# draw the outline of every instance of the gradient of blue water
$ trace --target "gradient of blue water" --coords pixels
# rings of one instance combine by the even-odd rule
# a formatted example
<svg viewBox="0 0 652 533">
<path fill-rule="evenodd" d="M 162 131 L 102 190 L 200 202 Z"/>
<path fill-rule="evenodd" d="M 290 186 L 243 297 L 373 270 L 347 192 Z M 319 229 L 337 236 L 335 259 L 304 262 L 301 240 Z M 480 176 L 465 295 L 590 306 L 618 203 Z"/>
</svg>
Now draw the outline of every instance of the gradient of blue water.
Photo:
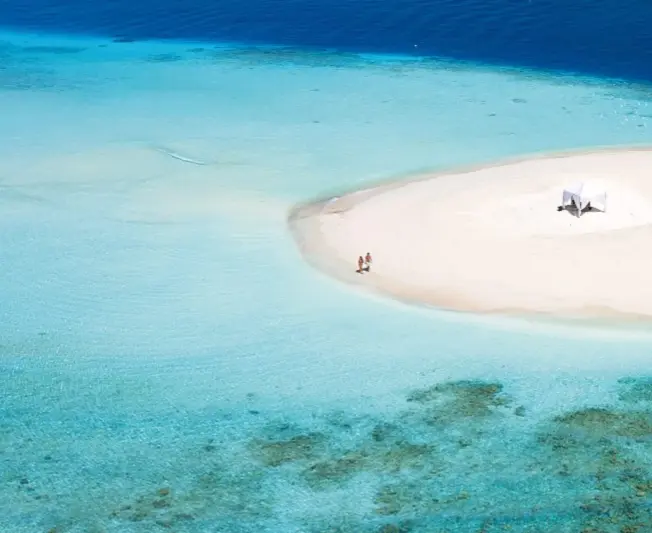
<svg viewBox="0 0 652 533">
<path fill-rule="evenodd" d="M 254 435 L 279 435 L 283 423 L 329 431 L 343 447 L 360 436 L 343 429 L 349 423 L 360 433 L 376 421 L 401 417 L 409 390 L 444 380 L 481 378 L 500 381 L 530 415 L 488 431 L 464 457 L 451 456 L 436 491 L 451 493 L 468 484 L 476 489 L 469 508 L 451 509 L 460 516 L 455 531 L 477 531 L 487 499 L 495 501 L 492 513 L 522 532 L 530 522 L 558 525 L 558 531 L 575 531 L 577 508 L 567 503 L 584 490 L 583 482 L 523 477 L 533 452 L 530 430 L 553 413 L 614 400 L 618 377 L 648 372 L 649 338 L 530 323 L 466 317 L 412 308 L 353 292 L 313 272 L 302 262 L 286 229 L 286 213 L 294 202 L 427 168 L 439 168 L 537 151 L 650 142 L 650 101 L 644 85 L 438 62 L 296 50 L 169 43 L 112 43 L 108 40 L 5 33 L 2 47 L 0 152 L 1 260 L 0 355 L 2 393 L 0 527 L 4 531 L 149 531 L 161 529 L 155 512 L 139 522 L 110 515 L 114 510 L 168 484 L 179 496 L 179 508 L 195 518 L 175 524 L 178 531 L 324 531 L 346 521 L 376 530 L 382 525 L 370 510 L 377 477 L 371 474 L 334 493 L 312 493 L 294 482 L 291 471 L 256 468 L 242 446 Z M 452 517 L 432 515 L 416 531 L 451 526 Z M 205 488 L 200 481 L 207 472 L 220 472 L 223 480 Z M 526 510 L 541 502 L 546 513 L 532 520 Z M 202 451 L 211 438 L 218 444 L 218 458 Z M 273 508 L 269 516 L 253 512 L 266 502 Z M 179 154 L 204 166 L 177 160 L 163 152 Z M 226 493 L 237 495 L 238 505 L 227 505 Z M 417 437 L 425 430 L 416 423 L 408 426 Z M 435 436 L 445 451 L 448 436 Z"/>
<path fill-rule="evenodd" d="M 136 40 L 150 38 L 271 43 L 303 47 L 308 46 L 367 52 L 421 54 L 548 69 L 562 69 L 585 73 L 652 80 L 652 57 L 652 5 L 639 0 L 625 3 L 612 0 L 566 2 L 562 0 L 420 0 L 400 1 L 302 0 L 284 1 L 272 0 L 204 2 L 200 0 L 184 1 L 136 1 L 120 0 L 95 6 L 79 0 L 62 3 L 55 0 L 30 0 L 18 2 L 7 1 L 0 3 L 0 24 L 45 31 L 101 34 Z"/>
</svg>

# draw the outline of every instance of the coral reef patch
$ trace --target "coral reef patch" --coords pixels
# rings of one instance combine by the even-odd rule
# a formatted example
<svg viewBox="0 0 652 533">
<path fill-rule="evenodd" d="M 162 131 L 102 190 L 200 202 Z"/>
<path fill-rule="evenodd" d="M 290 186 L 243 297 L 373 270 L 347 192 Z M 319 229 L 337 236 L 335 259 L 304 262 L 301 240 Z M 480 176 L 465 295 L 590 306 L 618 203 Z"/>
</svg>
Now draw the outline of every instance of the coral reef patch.
<svg viewBox="0 0 652 533">
<path fill-rule="evenodd" d="M 80 524 L 88 531 L 118 532 L 165 531 L 192 533 L 206 530 L 242 532 L 295 530 L 310 533 L 495 533 L 507 531 L 518 533 L 643 533 L 652 530 L 652 405 L 648 404 L 648 382 L 638 378 L 619 381 L 618 400 L 613 405 L 583 406 L 529 422 L 531 409 L 516 403 L 501 383 L 469 380 L 439 383 L 407 393 L 405 406 L 389 416 L 331 411 L 293 422 L 290 414 L 267 416 L 261 405 L 254 418 L 246 411 L 240 423 L 233 415 L 221 418 L 240 430 L 239 437 L 216 431 L 166 462 L 158 474 L 159 481 L 125 478 L 122 482 L 131 491 L 113 495 L 83 516 L 54 515 L 42 531 L 76 533 Z M 39 479 L 15 471 L 11 480 L 21 498 L 52 509 L 60 504 L 60 494 L 44 494 Z M 43 464 L 56 467 L 57 461 L 44 459 Z M 103 520 L 96 514 L 106 508 Z"/>
</svg>

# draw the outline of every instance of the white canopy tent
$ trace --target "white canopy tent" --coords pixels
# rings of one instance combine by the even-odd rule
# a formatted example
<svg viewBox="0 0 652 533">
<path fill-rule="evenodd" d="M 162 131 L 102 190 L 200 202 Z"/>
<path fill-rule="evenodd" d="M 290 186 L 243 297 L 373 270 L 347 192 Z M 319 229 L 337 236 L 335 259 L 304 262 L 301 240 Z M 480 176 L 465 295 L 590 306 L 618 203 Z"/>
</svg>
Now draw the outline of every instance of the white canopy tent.
<svg viewBox="0 0 652 533">
<path fill-rule="evenodd" d="M 606 212 L 606 191 L 603 189 L 594 185 L 580 182 L 563 189 L 563 194 L 562 207 L 569 205 L 574 204 L 578 211 L 578 217 L 581 216 L 582 210 L 590 204 L 592 208 L 597 208 Z"/>
</svg>

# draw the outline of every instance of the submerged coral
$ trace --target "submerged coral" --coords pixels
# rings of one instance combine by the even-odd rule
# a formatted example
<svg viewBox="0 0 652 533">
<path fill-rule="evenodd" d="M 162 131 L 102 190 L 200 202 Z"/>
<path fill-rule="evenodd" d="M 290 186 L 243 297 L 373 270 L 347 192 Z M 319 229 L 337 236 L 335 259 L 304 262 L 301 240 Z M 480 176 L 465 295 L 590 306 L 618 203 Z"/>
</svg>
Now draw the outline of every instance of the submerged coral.
<svg viewBox="0 0 652 533">
<path fill-rule="evenodd" d="M 250 445 L 250 449 L 253 455 L 266 466 L 275 467 L 286 463 L 313 458 L 317 451 L 318 446 L 324 442 L 325 436 L 319 433 L 310 433 L 303 435 L 297 435 L 288 439 L 280 440 L 271 440 L 255 439 Z"/>
<path fill-rule="evenodd" d="M 545 432 L 540 433 L 538 442 L 546 447 L 552 455 L 548 459 L 547 467 L 552 469 L 552 475 L 569 477 L 578 488 L 578 506 L 582 513 L 581 526 L 583 532 L 620 533 L 625 532 L 652 531 L 652 509 L 648 495 L 652 487 L 652 473 L 649 454 L 652 432 L 652 412 L 640 409 L 635 410 L 601 407 L 590 407 L 567 413 L 554 418 Z"/>
<path fill-rule="evenodd" d="M 340 484 L 363 472 L 379 474 L 397 474 L 404 471 L 419 471 L 433 474 L 440 466 L 440 460 L 433 445 L 417 444 L 400 439 L 379 442 L 375 441 L 362 443 L 359 448 L 342 452 L 332 451 L 303 470 L 302 475 L 311 487 L 317 489 L 323 489 L 336 484 Z"/>
<path fill-rule="evenodd" d="M 506 407 L 511 404 L 511 398 L 504 394 L 502 384 L 480 381 L 463 380 L 459 381 L 442 383 L 428 388 L 414 391 L 408 396 L 407 401 L 419 404 L 427 409 L 427 416 L 432 423 L 452 423 L 456 421 L 472 419 L 482 420 L 498 412 L 499 408 Z"/>
<path fill-rule="evenodd" d="M 186 524 L 208 520 L 227 529 L 238 523 L 263 520 L 271 516 L 275 503 L 273 494 L 267 493 L 263 496 L 264 471 L 253 468 L 240 469 L 230 468 L 225 464 L 211 462 L 205 465 L 206 470 L 199 475 L 191 477 L 183 488 L 175 489 L 167 485 L 144 492 L 132 499 L 125 501 L 110 513 L 109 519 L 123 530 L 129 528 L 128 523 L 140 523 L 143 531 L 151 531 L 155 525 L 166 529 L 181 530 Z"/>
<path fill-rule="evenodd" d="M 338 457 L 324 459 L 312 464 L 303 471 L 302 476 L 312 488 L 317 489 L 328 488 L 329 485 L 334 483 L 339 484 L 364 471 L 368 463 L 368 457 L 363 451 L 348 452 Z"/>
<path fill-rule="evenodd" d="M 162 63 L 175 62 L 180 61 L 184 59 L 181 55 L 177 54 L 167 53 L 163 53 L 161 54 L 153 54 L 147 57 L 146 60 L 147 62 L 156 63 Z"/>
<path fill-rule="evenodd" d="M 555 422 L 574 430 L 582 430 L 595 437 L 608 437 L 612 436 L 633 437 L 639 437 L 652 436 L 652 413 L 647 411 L 621 411 L 602 408 L 587 408 L 556 417 Z"/>
<path fill-rule="evenodd" d="M 638 404 L 634 410 L 617 407 L 590 407 L 568 412 L 538 423 L 533 434 L 523 434 L 522 410 L 513 405 L 500 384 L 474 381 L 459 381 L 440 384 L 411 393 L 409 408 L 386 418 L 337 411 L 314 417 L 305 426 L 286 417 L 276 423 L 257 416 L 257 426 L 250 426 L 237 445 L 217 435 L 195 444 L 187 478 L 183 484 L 151 486 L 122 502 L 115 503 L 108 522 L 118 529 L 192 531 L 207 523 L 216 530 L 233 531 L 277 530 L 290 519 L 308 533 L 427 533 L 434 531 L 469 533 L 508 531 L 516 533 L 553 531 L 615 533 L 652 531 L 652 463 L 649 459 L 652 431 L 652 414 Z M 337 517 L 330 512 L 313 513 L 322 506 L 339 510 Z M 348 509 L 342 509 L 341 501 L 353 502 Z"/>
<path fill-rule="evenodd" d="M 376 504 L 375 513 L 382 515 L 413 514 L 434 509 L 428 509 L 428 503 L 433 502 L 424 492 L 424 487 L 420 484 L 416 482 L 403 482 L 384 486 L 379 489 L 375 497 L 374 503 Z"/>
<path fill-rule="evenodd" d="M 170 512 L 173 505 L 173 498 L 169 488 L 163 487 L 153 493 L 137 497 L 133 502 L 123 505 L 111 513 L 111 518 L 121 519 L 133 522 L 140 522 L 149 519 L 160 525 L 171 525 L 176 520 L 193 520 L 192 515 L 184 512 Z"/>
<path fill-rule="evenodd" d="M 652 378 L 646 377 L 644 378 L 624 378 L 618 381 L 623 387 L 619 394 L 620 400 L 628 403 L 647 402 L 647 403 L 652 402 Z"/>
</svg>

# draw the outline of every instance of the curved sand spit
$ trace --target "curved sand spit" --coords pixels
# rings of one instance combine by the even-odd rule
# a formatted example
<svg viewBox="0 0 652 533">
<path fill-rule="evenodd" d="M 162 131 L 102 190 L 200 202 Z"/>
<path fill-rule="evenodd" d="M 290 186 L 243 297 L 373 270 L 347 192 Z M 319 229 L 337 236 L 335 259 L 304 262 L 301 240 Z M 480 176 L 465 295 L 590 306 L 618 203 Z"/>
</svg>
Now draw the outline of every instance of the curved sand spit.
<svg viewBox="0 0 652 533">
<path fill-rule="evenodd" d="M 391 183 L 298 207 L 290 215 L 290 226 L 306 259 L 319 269 L 343 281 L 356 283 L 405 301 L 428 304 L 447 309 L 511 314 L 544 313 L 570 317 L 592 317 L 618 315 L 652 318 L 652 149 L 626 149 L 543 156 L 488 166 L 417 177 L 412 180 Z M 607 212 L 585 212 L 581 218 L 556 208 L 561 204 L 563 188 L 579 180 L 603 187 L 607 193 Z M 369 251 L 375 260 L 370 274 L 356 274 L 356 259 Z"/>
</svg>

